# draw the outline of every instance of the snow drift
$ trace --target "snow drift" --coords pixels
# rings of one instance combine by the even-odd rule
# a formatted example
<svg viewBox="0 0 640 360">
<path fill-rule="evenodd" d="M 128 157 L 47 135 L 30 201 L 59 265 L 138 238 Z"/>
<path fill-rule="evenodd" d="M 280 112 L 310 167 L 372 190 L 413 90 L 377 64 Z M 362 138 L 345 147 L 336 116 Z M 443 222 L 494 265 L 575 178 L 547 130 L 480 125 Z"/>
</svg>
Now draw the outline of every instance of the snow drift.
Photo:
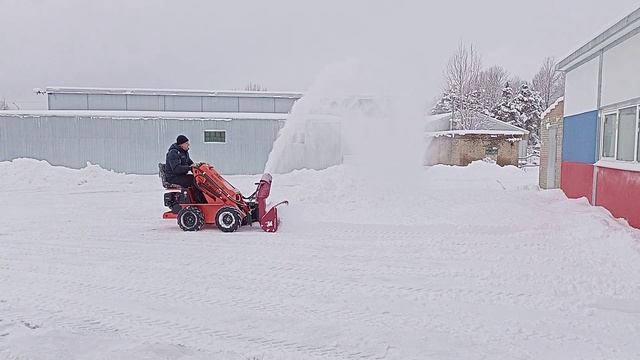
<svg viewBox="0 0 640 360">
<path fill-rule="evenodd" d="M 274 197 L 292 200 L 279 233 L 271 234 L 247 227 L 228 235 L 211 228 L 194 233 L 182 232 L 173 221 L 161 220 L 163 190 L 157 176 L 136 176 L 113 173 L 93 166 L 78 170 L 55 167 L 40 161 L 22 159 L 0 163 L 0 194 L 5 205 L 0 208 L 0 359 L 131 359 L 144 358 L 238 360 L 331 359 L 420 359 L 431 354 L 440 359 L 638 358 L 638 335 L 640 256 L 637 233 L 584 200 L 567 200 L 560 191 L 538 191 L 536 169 L 524 170 L 478 162 L 464 168 L 437 165 L 419 172 L 416 187 L 407 187 L 403 178 L 381 193 L 370 193 L 361 182 L 359 169 L 348 164 L 321 170 L 299 170 L 274 177 Z M 233 176 L 228 180 L 245 192 L 253 190 L 255 176 Z"/>
</svg>

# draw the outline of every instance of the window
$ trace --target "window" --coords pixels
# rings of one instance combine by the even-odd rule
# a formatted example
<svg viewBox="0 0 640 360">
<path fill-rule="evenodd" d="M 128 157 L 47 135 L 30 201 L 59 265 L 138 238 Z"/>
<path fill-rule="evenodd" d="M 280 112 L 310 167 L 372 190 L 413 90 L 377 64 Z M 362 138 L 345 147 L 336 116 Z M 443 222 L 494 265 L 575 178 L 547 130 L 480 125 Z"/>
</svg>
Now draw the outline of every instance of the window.
<svg viewBox="0 0 640 360">
<path fill-rule="evenodd" d="M 204 142 L 207 143 L 226 143 L 226 130 L 205 130 L 204 133 Z"/>
<path fill-rule="evenodd" d="M 601 135 L 601 157 L 628 162 L 640 162 L 640 106 L 636 106 L 621 108 L 605 114 L 602 120 Z"/>
<path fill-rule="evenodd" d="M 634 161 L 636 150 L 635 143 L 636 145 L 636 124 L 637 122 L 636 107 L 632 107 L 619 110 L 617 145 L 617 160 L 630 161 Z"/>
<path fill-rule="evenodd" d="M 615 156 L 615 142 L 616 124 L 617 114 L 609 114 L 605 115 L 603 127 L 603 140 L 602 157 L 607 157 L 611 158 Z"/>
<path fill-rule="evenodd" d="M 498 154 L 498 147 L 490 145 L 489 145 L 485 147 L 485 156 L 497 156 Z"/>
</svg>

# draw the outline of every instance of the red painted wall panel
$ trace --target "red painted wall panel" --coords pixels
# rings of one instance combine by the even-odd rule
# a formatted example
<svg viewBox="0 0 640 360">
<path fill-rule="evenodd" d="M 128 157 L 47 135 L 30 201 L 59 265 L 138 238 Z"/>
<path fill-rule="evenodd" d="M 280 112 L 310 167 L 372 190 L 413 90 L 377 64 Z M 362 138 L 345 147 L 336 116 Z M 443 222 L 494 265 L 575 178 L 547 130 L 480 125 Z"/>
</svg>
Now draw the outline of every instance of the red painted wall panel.
<svg viewBox="0 0 640 360">
<path fill-rule="evenodd" d="M 561 166 L 561 188 L 568 197 L 573 199 L 584 197 L 591 203 L 593 184 L 593 165 L 589 164 L 569 162 L 564 161 Z"/>
<path fill-rule="evenodd" d="M 605 168 L 598 168 L 597 172 L 596 201 L 596 205 L 604 207 L 610 211 L 614 217 L 627 219 L 630 225 L 640 229 L 640 172 L 627 171 Z"/>
</svg>

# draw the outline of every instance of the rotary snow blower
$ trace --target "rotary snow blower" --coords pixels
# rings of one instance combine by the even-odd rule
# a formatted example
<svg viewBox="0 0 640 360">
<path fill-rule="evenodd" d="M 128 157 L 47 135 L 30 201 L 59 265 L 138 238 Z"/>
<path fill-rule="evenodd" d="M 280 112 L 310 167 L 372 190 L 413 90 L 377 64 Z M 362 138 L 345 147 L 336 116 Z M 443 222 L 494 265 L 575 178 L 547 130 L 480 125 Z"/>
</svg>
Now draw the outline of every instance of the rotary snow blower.
<svg viewBox="0 0 640 360">
<path fill-rule="evenodd" d="M 243 225 L 251 225 L 257 221 L 265 232 L 274 232 L 278 230 L 279 222 L 277 207 L 284 204 L 288 204 L 288 201 L 283 201 L 267 209 L 266 201 L 270 193 L 272 178 L 270 174 L 265 173 L 256 184 L 256 191 L 248 197 L 244 197 L 238 189 L 233 186 L 222 177 L 213 166 L 205 163 L 197 164 L 192 167 L 192 172 L 197 186 L 204 195 L 207 203 L 195 203 L 192 189 L 182 187 L 168 183 L 165 178 L 165 164 L 159 163 L 159 174 L 164 187 L 168 190 L 164 195 L 164 203 L 170 210 L 163 214 L 163 219 L 175 219 L 182 230 L 187 231 L 198 231 L 206 224 L 215 224 L 222 232 L 233 232 Z"/>
</svg>

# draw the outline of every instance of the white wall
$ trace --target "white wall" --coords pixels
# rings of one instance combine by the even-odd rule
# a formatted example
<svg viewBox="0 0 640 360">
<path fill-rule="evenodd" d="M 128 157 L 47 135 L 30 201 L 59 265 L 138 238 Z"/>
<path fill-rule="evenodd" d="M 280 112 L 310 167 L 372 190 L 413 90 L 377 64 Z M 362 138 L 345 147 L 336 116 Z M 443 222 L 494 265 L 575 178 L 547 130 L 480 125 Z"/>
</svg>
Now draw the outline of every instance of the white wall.
<svg viewBox="0 0 640 360">
<path fill-rule="evenodd" d="M 598 82 L 599 58 L 595 58 L 590 61 L 567 73 L 566 78 L 565 101 L 565 116 L 569 116 L 597 110 Z"/>
<path fill-rule="evenodd" d="M 640 33 L 625 41 L 604 53 L 603 64 L 602 105 L 606 106 L 640 97 Z"/>
</svg>

